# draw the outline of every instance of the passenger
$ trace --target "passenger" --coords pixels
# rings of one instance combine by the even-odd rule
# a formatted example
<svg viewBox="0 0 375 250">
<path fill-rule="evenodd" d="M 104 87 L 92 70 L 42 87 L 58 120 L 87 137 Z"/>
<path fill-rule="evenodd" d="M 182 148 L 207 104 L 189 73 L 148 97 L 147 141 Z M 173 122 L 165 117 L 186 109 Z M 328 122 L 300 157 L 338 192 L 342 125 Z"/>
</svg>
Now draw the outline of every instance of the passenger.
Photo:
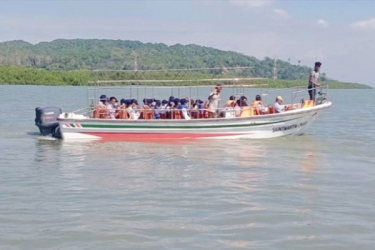
<svg viewBox="0 0 375 250">
<path fill-rule="evenodd" d="M 236 101 L 233 100 L 230 104 L 229 101 L 232 101 L 230 100 L 228 101 L 227 101 L 225 109 L 222 111 L 220 116 L 222 117 L 229 118 L 234 118 L 235 116 L 234 108 L 236 105 Z M 231 97 L 236 97 L 232 96 L 229 98 L 231 99 Z M 227 106 L 228 105 L 230 106 Z"/>
<path fill-rule="evenodd" d="M 189 98 L 187 97 L 188 100 L 184 99 L 182 99 L 180 100 L 180 104 L 177 108 L 181 111 L 182 115 L 185 118 L 183 119 L 189 120 L 191 119 L 190 115 L 188 113 L 189 105 L 190 101 L 189 103 Z M 188 103 L 188 105 L 185 104 Z"/>
<path fill-rule="evenodd" d="M 239 98 L 235 104 L 233 109 L 234 111 L 234 116 L 236 117 L 240 117 L 241 115 L 242 110 L 241 106 L 242 108 L 241 103 L 242 105 L 241 101 L 242 102 Z"/>
<path fill-rule="evenodd" d="M 168 105 L 168 101 L 167 100 L 163 100 L 161 104 L 161 107 L 162 113 L 165 113 L 167 109 Z"/>
<path fill-rule="evenodd" d="M 214 91 L 210 93 L 210 94 L 208 97 L 208 110 L 210 114 L 210 118 L 216 118 L 218 117 L 218 113 L 219 103 L 220 93 L 222 89 L 222 87 L 219 83 L 217 86 L 216 84 Z"/>
<path fill-rule="evenodd" d="M 286 108 L 282 106 L 283 98 L 281 96 L 277 96 L 276 99 L 274 106 L 274 112 L 276 113 L 280 113 L 285 112 Z"/>
<path fill-rule="evenodd" d="M 111 97 L 108 104 L 107 105 L 108 118 L 112 119 L 116 119 L 117 111 L 117 99 L 115 97 Z"/>
<path fill-rule="evenodd" d="M 121 99 L 120 101 L 120 105 L 116 108 L 119 109 L 126 108 L 127 104 L 126 106 L 126 100 L 125 99 Z"/>
<path fill-rule="evenodd" d="M 126 110 L 127 110 L 128 113 L 130 117 L 130 119 L 134 120 L 138 120 L 139 116 L 140 118 L 140 114 L 137 110 L 136 112 L 136 107 L 138 103 L 135 99 L 131 99 L 133 100 L 129 100 L 129 104 Z"/>
<path fill-rule="evenodd" d="M 107 99 L 106 95 L 102 94 L 104 95 L 101 95 L 99 99 L 100 99 L 99 102 L 95 107 L 96 108 L 105 108 L 107 104 Z"/>
<path fill-rule="evenodd" d="M 176 108 L 175 107 L 175 103 L 176 102 L 172 101 L 170 102 L 169 103 L 169 104 L 167 108 L 169 110 Z"/>
<path fill-rule="evenodd" d="M 229 108 L 227 107 L 233 107 L 236 101 L 236 97 L 234 96 L 230 96 L 228 101 L 226 102 L 225 107 Z"/>
<path fill-rule="evenodd" d="M 247 97 L 245 96 L 241 96 L 240 99 L 240 106 L 243 107 L 248 106 L 247 101 Z"/>
<path fill-rule="evenodd" d="M 181 110 L 185 108 L 185 109 L 189 109 L 190 105 L 188 104 L 190 104 L 189 97 L 185 97 L 187 98 L 185 100 L 184 98 L 180 100 L 179 105 L 176 107 L 180 110 Z"/>
<path fill-rule="evenodd" d="M 190 101 L 190 109 L 191 109 L 195 106 L 195 102 L 192 98 Z"/>
<path fill-rule="evenodd" d="M 180 99 L 176 98 L 175 98 L 173 102 L 174 102 L 174 107 L 178 108 L 179 105 L 181 105 Z"/>
<path fill-rule="evenodd" d="M 167 100 L 163 100 L 161 103 L 160 111 L 159 111 L 161 118 L 161 119 L 165 119 L 167 115 L 168 102 Z"/>
<path fill-rule="evenodd" d="M 260 95 L 256 95 L 255 101 L 252 102 L 251 107 L 252 107 L 257 110 L 258 114 L 264 114 L 264 108 L 261 97 Z"/>
<path fill-rule="evenodd" d="M 153 107 L 153 119 L 160 119 L 161 109 L 161 102 L 160 100 L 156 100 L 155 103 L 155 105 L 151 107 Z"/>
<path fill-rule="evenodd" d="M 172 116 L 171 112 L 172 114 L 172 112 L 175 108 L 175 103 L 173 102 L 174 98 L 173 100 L 169 102 L 166 108 L 167 112 L 166 110 L 166 118 L 171 118 Z"/>
</svg>

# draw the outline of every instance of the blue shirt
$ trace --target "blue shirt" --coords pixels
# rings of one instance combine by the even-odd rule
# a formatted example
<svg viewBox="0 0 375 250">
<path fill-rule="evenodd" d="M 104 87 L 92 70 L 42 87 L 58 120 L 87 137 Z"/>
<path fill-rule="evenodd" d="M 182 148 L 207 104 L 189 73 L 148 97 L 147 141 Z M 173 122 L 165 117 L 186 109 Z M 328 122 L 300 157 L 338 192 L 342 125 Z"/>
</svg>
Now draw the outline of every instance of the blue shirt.
<svg viewBox="0 0 375 250">
<path fill-rule="evenodd" d="M 187 106 L 182 104 L 181 104 L 176 108 L 180 110 L 181 110 L 185 108 L 186 110 L 187 108 Z"/>
</svg>

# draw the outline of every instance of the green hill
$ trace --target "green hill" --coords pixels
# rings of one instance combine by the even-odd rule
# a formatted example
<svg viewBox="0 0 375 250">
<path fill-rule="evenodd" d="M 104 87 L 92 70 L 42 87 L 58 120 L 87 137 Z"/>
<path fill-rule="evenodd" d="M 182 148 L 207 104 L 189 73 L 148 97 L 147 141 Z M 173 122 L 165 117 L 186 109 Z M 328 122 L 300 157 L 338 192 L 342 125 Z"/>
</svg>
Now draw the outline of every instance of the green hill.
<svg viewBox="0 0 375 250">
<path fill-rule="evenodd" d="M 70 84 L 79 85 L 86 84 L 85 81 L 90 80 L 94 77 L 88 70 L 98 69 L 127 70 L 134 70 L 136 60 L 138 70 L 159 69 L 199 68 L 228 67 L 253 67 L 249 70 L 242 71 L 243 76 L 273 78 L 274 60 L 267 57 L 262 60 L 231 51 L 222 51 L 217 49 L 195 45 L 182 45 L 178 44 L 171 46 L 159 43 L 143 43 L 138 41 L 104 40 L 93 39 L 89 40 L 78 39 L 70 40 L 59 39 L 51 42 L 42 42 L 35 45 L 22 41 L 13 41 L 0 43 L 0 65 L 4 65 L 0 69 L 0 83 L 17 84 Z M 281 60 L 277 60 L 277 79 L 282 80 L 301 80 L 306 81 L 311 68 L 304 66 L 294 65 Z M 225 73 L 221 70 L 209 70 L 208 74 L 221 74 Z M 327 80 L 324 72 L 321 80 Z M 113 79 L 113 74 L 106 74 Z"/>
<path fill-rule="evenodd" d="M 257 58 L 230 51 L 222 51 L 217 49 L 195 45 L 188 45 L 184 46 L 179 44 L 169 46 L 162 44 L 143 43 L 136 41 L 108 40 L 83 40 L 79 39 L 73 40 L 64 40 L 61 39 L 50 42 L 43 42 L 35 45 L 22 41 L 15 41 L 0 43 L 0 65 L 27 66 L 51 70 L 105 69 L 134 69 L 135 58 L 137 59 L 138 69 L 160 69 L 183 68 L 208 68 L 220 66 L 228 67 L 245 66 L 251 66 L 255 68 L 251 71 L 253 76 L 271 78 L 274 64 L 273 60 L 269 58 L 262 60 L 258 60 Z M 279 59 L 277 63 L 279 79 L 289 79 L 291 80 L 305 78 L 306 74 L 310 71 L 309 67 L 292 65 Z"/>
</svg>

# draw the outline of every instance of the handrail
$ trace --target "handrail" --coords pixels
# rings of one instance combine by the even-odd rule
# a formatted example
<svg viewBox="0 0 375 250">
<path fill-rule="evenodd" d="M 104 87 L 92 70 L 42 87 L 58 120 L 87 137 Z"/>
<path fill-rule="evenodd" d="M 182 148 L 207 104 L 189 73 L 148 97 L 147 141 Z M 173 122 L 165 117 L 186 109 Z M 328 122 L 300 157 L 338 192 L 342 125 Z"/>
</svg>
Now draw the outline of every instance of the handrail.
<svg viewBox="0 0 375 250">
<path fill-rule="evenodd" d="M 255 67 L 249 67 L 251 66 L 246 67 L 245 66 L 243 67 L 221 67 L 203 68 L 192 68 L 174 69 L 166 69 L 148 70 L 115 70 L 97 69 L 92 71 L 97 72 L 129 72 L 133 73 L 138 72 L 157 72 L 176 71 L 191 71 L 210 70 L 215 70 L 219 69 L 226 70 L 247 69 L 251 69 Z"/>
<path fill-rule="evenodd" d="M 152 80 L 132 79 L 124 80 L 106 80 L 90 81 L 88 82 L 92 84 L 109 83 L 163 83 L 184 82 L 208 82 L 229 81 L 233 81 L 238 82 L 238 81 L 259 80 L 265 80 L 268 78 L 254 77 L 248 77 L 246 78 L 237 77 L 233 78 L 228 78 L 200 79 L 189 79 L 169 80 L 162 80 L 158 79 Z M 232 85 L 227 85 L 230 86 L 234 86 Z"/>
</svg>

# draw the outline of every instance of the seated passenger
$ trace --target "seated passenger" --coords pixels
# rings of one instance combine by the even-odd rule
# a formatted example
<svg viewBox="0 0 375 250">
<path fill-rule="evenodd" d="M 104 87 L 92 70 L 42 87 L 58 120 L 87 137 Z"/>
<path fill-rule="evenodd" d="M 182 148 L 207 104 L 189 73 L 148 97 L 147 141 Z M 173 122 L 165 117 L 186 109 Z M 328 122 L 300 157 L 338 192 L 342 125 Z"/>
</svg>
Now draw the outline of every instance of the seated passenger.
<svg viewBox="0 0 375 250">
<path fill-rule="evenodd" d="M 152 105 L 153 111 L 153 119 L 160 119 L 161 111 L 161 102 L 160 100 L 156 100 L 155 103 L 155 105 Z"/>
<path fill-rule="evenodd" d="M 243 107 L 248 106 L 247 101 L 247 97 L 245 96 L 241 96 L 239 100 L 240 100 L 240 104 L 242 108 Z"/>
<path fill-rule="evenodd" d="M 282 106 L 283 98 L 281 96 L 277 96 L 276 99 L 274 106 L 274 112 L 276 113 L 280 113 L 285 111 L 285 107 Z"/>
<path fill-rule="evenodd" d="M 139 116 L 140 118 L 140 114 L 139 112 L 134 109 L 136 109 L 137 101 L 134 99 L 130 100 L 129 99 L 129 104 L 127 108 L 126 109 L 129 115 L 130 119 L 134 120 L 138 120 Z"/>
<path fill-rule="evenodd" d="M 175 98 L 173 102 L 174 102 L 176 108 L 180 105 L 181 105 L 180 99 L 176 98 Z"/>
<path fill-rule="evenodd" d="M 256 95 L 255 101 L 252 102 L 251 107 L 255 108 L 257 110 L 258 114 L 264 114 L 264 109 L 261 97 L 260 95 Z"/>
<path fill-rule="evenodd" d="M 126 108 L 126 101 L 124 98 L 120 100 L 120 105 L 116 108 L 119 109 Z"/>
<path fill-rule="evenodd" d="M 107 104 L 107 99 L 106 95 L 101 95 L 99 99 L 100 99 L 99 103 L 94 107 L 96 108 L 105 108 Z"/>
<path fill-rule="evenodd" d="M 198 113 L 197 118 L 201 118 L 203 117 L 204 109 L 204 102 L 202 100 L 198 99 L 195 102 L 195 106 L 193 106 L 193 109 L 198 110 Z"/>
<path fill-rule="evenodd" d="M 115 97 L 111 97 L 108 104 L 107 105 L 108 118 L 112 119 L 116 119 L 117 107 L 117 99 Z"/>
<path fill-rule="evenodd" d="M 184 119 L 188 120 L 192 119 L 191 118 L 188 113 L 188 106 L 190 106 L 185 104 L 188 102 L 186 99 L 181 99 L 180 101 L 180 105 L 177 107 L 181 112 Z"/>
<path fill-rule="evenodd" d="M 225 107 L 233 107 L 236 101 L 236 97 L 234 96 L 230 96 L 228 101 L 226 102 Z"/>
<path fill-rule="evenodd" d="M 166 111 L 168 106 L 168 101 L 166 100 L 162 100 L 161 106 L 160 110 L 161 108 L 161 114 L 165 114 Z"/>
<path fill-rule="evenodd" d="M 236 117 L 240 117 L 241 115 L 242 110 L 241 105 L 241 101 L 239 98 L 235 104 L 233 109 L 234 111 L 234 116 Z"/>
</svg>

